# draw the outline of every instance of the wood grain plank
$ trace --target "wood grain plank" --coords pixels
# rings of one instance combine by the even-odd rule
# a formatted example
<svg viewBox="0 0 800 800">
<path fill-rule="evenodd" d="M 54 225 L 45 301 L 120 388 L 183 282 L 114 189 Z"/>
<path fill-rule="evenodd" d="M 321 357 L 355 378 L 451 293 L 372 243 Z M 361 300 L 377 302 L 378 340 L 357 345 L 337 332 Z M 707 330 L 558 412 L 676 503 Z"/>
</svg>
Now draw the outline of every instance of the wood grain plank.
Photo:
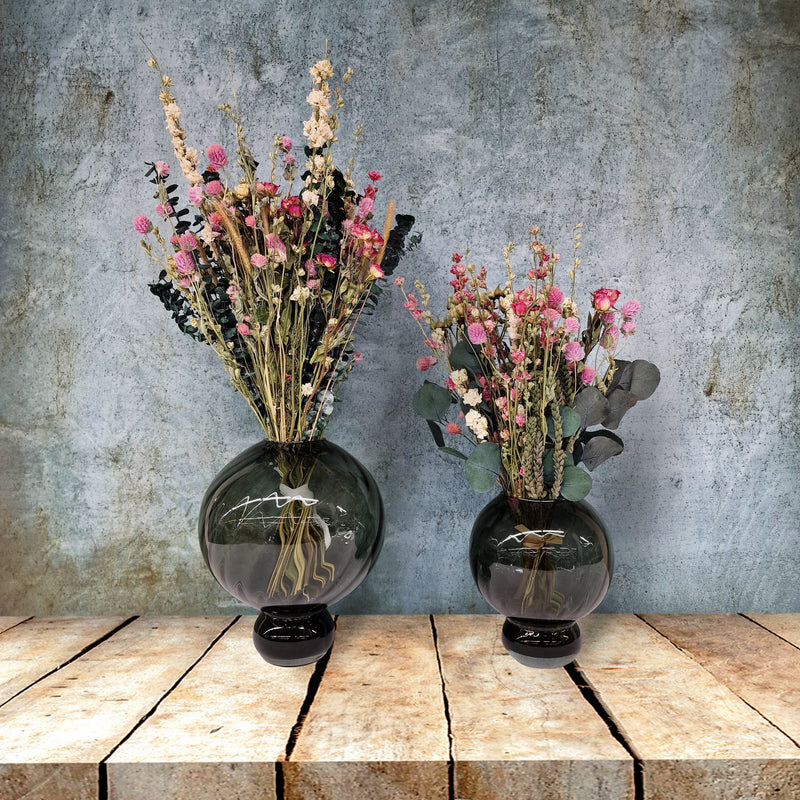
<svg viewBox="0 0 800 800">
<path fill-rule="evenodd" d="M 800 614 L 796 613 L 783 613 L 771 614 L 754 613 L 744 615 L 768 629 L 795 646 L 800 648 Z"/>
<path fill-rule="evenodd" d="M 689 615 L 645 615 L 644 619 L 709 671 L 712 675 L 763 715 L 795 742 L 800 742 L 800 650 L 749 620 L 736 614 L 718 615 L 693 614 Z"/>
<path fill-rule="evenodd" d="M 7 616 L 3 617 L 0 617 L 0 633 L 1 633 L 22 623 L 31 618 L 32 617 L 16 617 Z"/>
<path fill-rule="evenodd" d="M 220 798 L 275 798 L 275 762 L 281 759 L 306 696 L 314 665 L 289 669 L 268 665 L 257 655 L 252 642 L 253 616 L 240 618 L 141 727 L 111 755 L 106 764 L 110 797 L 128 800 L 148 800 L 161 796 L 176 800 L 216 800 Z"/>
<path fill-rule="evenodd" d="M 449 745 L 440 674 L 428 616 L 340 616 L 336 638 L 323 679 L 289 760 L 283 764 L 286 800 L 341 800 L 345 798 L 447 800 Z"/>
<path fill-rule="evenodd" d="M 34 618 L 4 632 L 0 639 L 0 704 L 4 703 L 44 675 L 58 668 L 123 623 L 124 617 L 102 618 Z"/>
<path fill-rule="evenodd" d="M 611 734 L 605 722 L 596 714 L 564 669 L 535 670 L 523 666 L 506 653 L 499 636 L 504 618 L 497 615 L 435 616 L 439 650 L 453 734 L 456 795 L 474 800 L 505 800 L 531 797 L 534 785 L 539 796 L 561 800 L 623 800 L 634 797 L 633 760 Z"/>
<path fill-rule="evenodd" d="M 144 618 L 136 620 L 76 660 L 40 681 L 0 708 L 0 796 L 9 800 L 57 797 L 61 800 L 84 800 L 97 795 L 98 764 L 160 699 L 202 653 L 233 618 Z"/>
<path fill-rule="evenodd" d="M 767 797 L 793 800 L 800 796 L 800 748 L 697 663 L 643 621 L 633 616 L 594 614 L 581 622 L 584 644 L 577 663 L 642 764 L 645 800 L 726 800 Z"/>
</svg>

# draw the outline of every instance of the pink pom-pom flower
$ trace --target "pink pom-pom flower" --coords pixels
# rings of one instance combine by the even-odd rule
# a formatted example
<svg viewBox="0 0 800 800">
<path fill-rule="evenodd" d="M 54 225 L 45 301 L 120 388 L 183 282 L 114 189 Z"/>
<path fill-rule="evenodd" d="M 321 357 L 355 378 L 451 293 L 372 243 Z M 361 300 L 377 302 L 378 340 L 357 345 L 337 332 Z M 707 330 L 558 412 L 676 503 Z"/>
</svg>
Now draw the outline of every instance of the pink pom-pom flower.
<svg viewBox="0 0 800 800">
<path fill-rule="evenodd" d="M 151 231 L 153 226 L 150 220 L 144 215 L 138 215 L 133 220 L 133 226 L 136 232 L 141 235 L 145 235 Z"/>
</svg>

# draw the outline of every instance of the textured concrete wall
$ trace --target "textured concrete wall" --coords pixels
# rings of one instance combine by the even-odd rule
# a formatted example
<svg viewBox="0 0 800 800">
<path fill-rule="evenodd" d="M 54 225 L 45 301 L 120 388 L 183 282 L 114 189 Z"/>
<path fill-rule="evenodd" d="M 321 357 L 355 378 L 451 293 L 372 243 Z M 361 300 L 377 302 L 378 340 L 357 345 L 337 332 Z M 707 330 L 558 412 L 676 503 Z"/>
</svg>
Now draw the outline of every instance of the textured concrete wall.
<svg viewBox="0 0 800 800">
<path fill-rule="evenodd" d="M 597 471 L 591 499 L 613 530 L 618 566 L 605 611 L 800 611 L 798 456 L 798 119 L 800 115 L 800 32 L 796 2 L 689 1 L 379 2 L 137 2 L 2 2 L 2 113 L 0 219 L 0 554 L 0 613 L 229 612 L 236 607 L 203 570 L 194 525 L 204 487 L 223 465 L 261 432 L 211 351 L 181 335 L 145 285 L 153 274 L 129 222 L 152 205 L 141 164 L 170 155 L 153 73 L 147 66 L 143 36 L 173 79 L 187 128 L 196 145 L 233 139 L 215 105 L 230 99 L 229 53 L 254 152 L 265 155 L 275 131 L 300 137 L 308 66 L 321 54 L 326 36 L 337 67 L 353 66 L 346 128 L 367 126 L 357 169 L 379 168 L 400 209 L 416 214 L 424 245 L 401 266 L 405 275 L 435 283 L 434 302 L 443 302 L 450 252 L 467 248 L 501 280 L 500 249 L 538 220 L 564 253 L 573 222 L 584 221 L 582 290 L 617 284 L 645 308 L 630 353 L 659 363 L 664 380 L 656 395 L 630 413 L 621 430 L 628 451 Z M 366 357 L 343 391 L 329 434 L 371 468 L 384 491 L 388 520 L 386 546 L 369 580 L 338 608 L 348 612 L 464 612 L 487 609 L 472 585 L 465 554 L 471 521 L 488 497 L 472 494 L 455 466 L 434 453 L 426 426 L 409 412 L 422 346 L 396 292 L 389 290 L 361 345 Z"/>
</svg>

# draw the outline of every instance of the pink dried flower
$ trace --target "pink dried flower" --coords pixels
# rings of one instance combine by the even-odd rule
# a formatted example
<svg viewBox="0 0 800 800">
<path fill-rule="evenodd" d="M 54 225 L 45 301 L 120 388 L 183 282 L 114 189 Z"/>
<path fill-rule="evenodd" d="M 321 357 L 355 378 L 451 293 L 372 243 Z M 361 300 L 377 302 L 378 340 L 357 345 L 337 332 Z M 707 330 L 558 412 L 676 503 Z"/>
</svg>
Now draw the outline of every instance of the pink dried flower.
<svg viewBox="0 0 800 800">
<path fill-rule="evenodd" d="M 580 378 L 581 382 L 584 386 L 590 385 L 594 379 L 596 374 L 596 371 L 590 367 L 584 367 L 580 374 Z"/>
<path fill-rule="evenodd" d="M 620 330 L 623 336 L 629 336 L 635 333 L 636 327 L 636 322 L 632 319 L 624 319 L 620 327 Z"/>
<path fill-rule="evenodd" d="M 220 144 L 211 144 L 206 149 L 206 155 L 209 161 L 208 169 L 213 172 L 217 172 L 228 164 L 228 159 L 224 149 Z"/>
<path fill-rule="evenodd" d="M 613 351 L 616 347 L 618 341 L 619 329 L 615 326 L 611 326 L 606 328 L 600 338 L 599 343 L 601 347 L 609 351 Z"/>
<path fill-rule="evenodd" d="M 376 182 L 381 180 L 381 175 L 377 170 L 371 170 L 368 172 L 368 176 L 371 181 Z"/>
<path fill-rule="evenodd" d="M 334 256 L 327 254 L 323 253 L 319 253 L 315 258 L 316 263 L 323 268 L 332 269 L 336 266 L 337 260 Z"/>
<path fill-rule="evenodd" d="M 418 358 L 416 362 L 416 368 L 423 373 L 439 362 L 435 357 L 431 356 L 423 356 Z"/>
<path fill-rule="evenodd" d="M 359 218 L 366 218 L 373 214 L 374 210 L 374 200 L 369 197 L 365 197 L 359 202 L 356 213 Z"/>
<path fill-rule="evenodd" d="M 402 286 L 404 283 L 405 279 L 401 276 L 396 276 L 394 279 L 394 285 L 398 286 Z"/>
<path fill-rule="evenodd" d="M 245 219 L 245 225 L 251 228 L 255 228 L 256 224 L 256 221 L 254 216 L 252 215 L 248 215 Z"/>
<path fill-rule="evenodd" d="M 222 219 L 222 215 L 218 212 L 213 212 L 209 215 L 208 220 L 212 227 L 212 229 L 217 231 L 221 229 Z"/>
<path fill-rule="evenodd" d="M 267 254 L 271 260 L 282 263 L 287 260 L 286 248 L 283 242 L 278 235 L 274 233 L 270 233 L 265 236 L 265 243 L 267 250 Z"/>
<path fill-rule="evenodd" d="M 518 413 L 515 417 L 515 421 L 518 426 L 524 427 L 526 423 L 526 418 L 524 413 Z"/>
<path fill-rule="evenodd" d="M 558 287 L 552 286 L 549 291 L 547 297 L 547 304 L 552 308 L 560 308 L 564 299 L 564 294 Z"/>
<path fill-rule="evenodd" d="M 162 161 L 156 161 L 154 164 L 154 168 L 157 176 L 163 178 L 168 176 L 170 171 L 169 166 L 166 162 Z"/>
<path fill-rule="evenodd" d="M 250 256 L 250 260 L 251 264 L 256 267 L 264 267 L 267 262 L 267 257 L 260 253 L 256 253 Z"/>
<path fill-rule="evenodd" d="M 384 277 L 384 272 L 376 261 L 370 264 L 368 272 L 368 277 L 376 280 Z"/>
<path fill-rule="evenodd" d="M 628 301 L 622 306 L 621 311 L 623 318 L 631 320 L 640 312 L 641 308 L 640 303 L 635 300 Z"/>
<path fill-rule="evenodd" d="M 564 345 L 563 350 L 564 356 L 567 363 L 573 364 L 581 360 L 583 356 L 583 350 L 579 342 L 571 341 Z"/>
<path fill-rule="evenodd" d="M 574 335 L 578 333 L 580 328 L 580 323 L 577 317 L 569 317 L 564 320 L 563 325 L 564 329 L 569 333 Z"/>
<path fill-rule="evenodd" d="M 245 322 L 241 322 L 237 324 L 237 330 L 240 335 L 244 336 L 251 335 L 251 329 L 249 325 Z"/>
<path fill-rule="evenodd" d="M 612 308 L 619 298 L 620 291 L 612 289 L 602 288 L 592 293 L 592 303 L 595 309 L 601 312 L 608 312 Z"/>
<path fill-rule="evenodd" d="M 295 166 L 296 162 L 294 156 L 288 153 L 284 155 L 283 161 L 285 166 Z"/>
<path fill-rule="evenodd" d="M 167 218 L 171 214 L 173 210 L 171 204 L 168 203 L 164 204 L 158 203 L 155 208 L 157 214 L 162 217 Z"/>
<path fill-rule="evenodd" d="M 482 344 L 487 342 L 486 330 L 483 324 L 478 322 L 470 324 L 467 329 L 467 334 L 470 341 L 474 344 Z"/>
<path fill-rule="evenodd" d="M 278 147 L 283 151 L 288 153 L 292 148 L 293 144 L 291 139 L 287 136 L 282 136 L 278 141 Z"/>
<path fill-rule="evenodd" d="M 447 423 L 445 430 L 448 434 L 457 435 L 461 433 L 461 429 L 458 423 L 452 422 Z"/>
<path fill-rule="evenodd" d="M 218 180 L 212 180 L 205 184 L 205 189 L 206 193 L 210 196 L 214 196 L 220 194 L 223 190 L 222 183 Z"/>
<path fill-rule="evenodd" d="M 205 195 L 204 190 L 202 186 L 191 186 L 188 191 L 188 199 L 191 204 L 197 207 L 201 206 Z"/>
<path fill-rule="evenodd" d="M 226 293 L 229 297 L 232 302 L 237 302 L 240 298 L 240 292 L 239 287 L 235 284 L 230 284 L 226 290 Z"/>
<path fill-rule="evenodd" d="M 363 360 L 363 354 L 357 351 L 353 352 L 352 362 L 355 364 L 361 363 Z"/>
<path fill-rule="evenodd" d="M 511 352 L 511 358 L 514 364 L 520 364 L 524 362 L 526 357 L 524 350 L 520 349 L 516 349 Z"/>
<path fill-rule="evenodd" d="M 193 250 L 197 248 L 197 239 L 194 233 L 187 232 L 182 234 L 181 235 L 179 241 L 182 249 L 189 251 Z"/>
<path fill-rule="evenodd" d="M 193 272 L 195 267 L 191 255 L 182 250 L 177 252 L 176 251 L 174 258 L 177 271 L 182 274 L 189 274 Z"/>
<path fill-rule="evenodd" d="M 145 235 L 151 231 L 153 227 L 151 221 L 144 215 L 138 215 L 133 220 L 133 225 L 136 232 L 141 235 Z"/>
</svg>

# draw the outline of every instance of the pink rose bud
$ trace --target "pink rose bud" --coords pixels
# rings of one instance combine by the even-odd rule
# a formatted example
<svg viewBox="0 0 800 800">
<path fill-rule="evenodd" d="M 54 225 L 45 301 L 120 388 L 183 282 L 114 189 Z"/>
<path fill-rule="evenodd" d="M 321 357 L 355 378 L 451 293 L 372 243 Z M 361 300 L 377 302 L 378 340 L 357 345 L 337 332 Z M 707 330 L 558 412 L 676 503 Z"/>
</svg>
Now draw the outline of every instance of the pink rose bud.
<svg viewBox="0 0 800 800">
<path fill-rule="evenodd" d="M 431 356 L 424 356 L 417 359 L 416 364 L 416 368 L 423 373 L 439 362 L 435 357 Z"/>
<path fill-rule="evenodd" d="M 601 312 L 608 312 L 614 306 L 621 293 L 617 290 L 602 288 L 592 293 L 592 302 L 595 309 Z"/>
<path fill-rule="evenodd" d="M 246 336 L 251 334 L 251 329 L 248 324 L 244 322 L 237 323 L 237 330 L 240 335 Z"/>
</svg>

